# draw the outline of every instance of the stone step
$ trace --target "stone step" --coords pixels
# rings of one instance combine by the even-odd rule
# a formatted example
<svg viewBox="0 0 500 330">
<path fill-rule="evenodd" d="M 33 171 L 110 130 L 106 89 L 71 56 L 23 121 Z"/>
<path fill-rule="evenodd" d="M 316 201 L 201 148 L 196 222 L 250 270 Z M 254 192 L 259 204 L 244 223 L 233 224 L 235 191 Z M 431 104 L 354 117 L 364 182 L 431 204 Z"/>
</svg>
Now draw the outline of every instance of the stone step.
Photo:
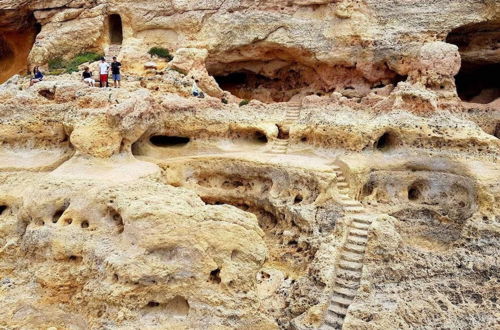
<svg viewBox="0 0 500 330">
<path fill-rule="evenodd" d="M 358 201 L 351 199 L 347 200 L 340 200 L 339 203 L 340 204 L 343 206 L 361 206 L 361 202 L 360 204 Z"/>
<path fill-rule="evenodd" d="M 331 298 L 330 301 L 332 303 L 336 303 L 340 305 L 344 306 L 347 308 L 351 304 L 354 299 L 355 298 L 350 299 L 350 298 L 343 297 L 339 295 L 334 294 Z"/>
<path fill-rule="evenodd" d="M 358 292 L 359 286 L 359 278 L 346 279 L 342 278 L 336 278 L 335 281 L 335 287 L 343 288 L 356 292 Z M 355 273 L 358 274 L 360 273 Z"/>
<path fill-rule="evenodd" d="M 356 271 L 361 271 L 363 264 L 359 262 L 354 262 L 342 260 L 340 260 L 339 263 L 339 267 L 345 269 Z"/>
<path fill-rule="evenodd" d="M 350 193 L 350 191 L 348 187 L 337 187 L 340 194 L 342 194 L 349 195 Z"/>
<path fill-rule="evenodd" d="M 364 245 L 359 245 L 346 242 L 344 246 L 343 247 L 344 250 L 349 251 L 355 253 L 359 253 L 361 254 L 365 252 L 366 246 Z"/>
<path fill-rule="evenodd" d="M 371 224 L 367 224 L 362 222 L 359 222 L 354 220 L 350 223 L 350 227 L 358 229 L 361 229 L 368 230 Z"/>
<path fill-rule="evenodd" d="M 276 144 L 285 145 L 289 143 L 289 140 L 285 139 L 276 139 L 278 140 L 274 140 L 275 145 Z"/>
<path fill-rule="evenodd" d="M 359 214 L 357 215 L 353 215 L 352 217 L 356 222 L 360 222 L 368 224 L 371 224 L 375 218 L 373 215 L 363 214 Z"/>
<path fill-rule="evenodd" d="M 349 185 L 345 182 L 337 182 L 337 186 L 341 188 L 349 187 L 347 186 Z"/>
<path fill-rule="evenodd" d="M 344 206 L 344 211 L 352 213 L 363 213 L 365 211 L 363 206 L 346 206 L 345 208 Z"/>
<path fill-rule="evenodd" d="M 338 268 L 336 270 L 336 277 L 338 281 L 342 280 L 347 281 L 356 281 L 357 284 L 361 278 L 362 274 L 360 271 L 354 270 L 356 271 L 346 269 Z"/>
<path fill-rule="evenodd" d="M 328 311 L 330 311 L 340 316 L 345 317 L 345 316 L 347 313 L 347 308 L 344 307 L 335 303 L 331 303 L 328 308 Z"/>
<path fill-rule="evenodd" d="M 352 262 L 357 262 L 362 263 L 363 261 L 364 255 L 362 254 L 355 253 L 344 251 L 341 254 L 340 259 Z"/>
<path fill-rule="evenodd" d="M 325 315 L 324 323 L 325 323 L 320 329 L 328 330 L 333 329 L 341 329 L 341 327 L 343 323 L 343 315 L 340 315 L 330 311 L 326 311 L 328 312 Z"/>
<path fill-rule="evenodd" d="M 366 237 L 368 236 L 368 231 L 366 229 L 362 229 L 352 228 L 352 226 L 349 232 L 348 236 L 351 236 Z"/>
<path fill-rule="evenodd" d="M 334 292 L 336 292 L 345 296 L 348 296 L 353 298 L 356 296 L 357 292 L 358 291 L 350 288 L 342 287 L 337 285 L 334 289 Z"/>
<path fill-rule="evenodd" d="M 363 246 L 365 246 L 368 239 L 367 237 L 363 236 L 354 236 L 348 235 L 347 240 L 347 242 L 353 244 Z"/>
</svg>

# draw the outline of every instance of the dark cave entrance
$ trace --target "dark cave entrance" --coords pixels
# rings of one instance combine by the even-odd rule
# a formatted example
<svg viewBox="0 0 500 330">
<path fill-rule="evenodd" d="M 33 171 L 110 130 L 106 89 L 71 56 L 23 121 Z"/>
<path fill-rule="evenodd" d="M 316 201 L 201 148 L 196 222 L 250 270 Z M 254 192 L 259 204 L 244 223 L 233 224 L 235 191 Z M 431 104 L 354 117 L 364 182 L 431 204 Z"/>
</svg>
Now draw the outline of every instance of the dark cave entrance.
<svg viewBox="0 0 500 330">
<path fill-rule="evenodd" d="M 492 64 L 480 65 L 472 63 L 463 62 L 461 69 L 457 76 L 455 77 L 457 90 L 459 97 L 464 101 L 474 103 L 488 104 L 494 101 L 500 97 L 500 63 Z"/>
<path fill-rule="evenodd" d="M 113 44 L 122 44 L 123 38 L 123 29 L 121 16 L 118 14 L 113 14 L 109 16 L 109 31 L 110 43 Z"/>
<path fill-rule="evenodd" d="M 491 103 L 500 97 L 500 64 L 498 61 L 498 53 L 500 46 L 500 21 L 489 21 L 461 26 L 451 31 L 446 38 L 447 42 L 458 46 L 462 60 L 460 72 L 455 77 L 458 95 L 463 101 L 467 102 L 485 104 Z"/>
<path fill-rule="evenodd" d="M 186 145 L 190 142 L 190 138 L 186 137 L 175 136 L 155 135 L 150 138 L 150 142 L 154 145 L 158 147 L 172 147 L 177 146 L 177 147 Z"/>
</svg>

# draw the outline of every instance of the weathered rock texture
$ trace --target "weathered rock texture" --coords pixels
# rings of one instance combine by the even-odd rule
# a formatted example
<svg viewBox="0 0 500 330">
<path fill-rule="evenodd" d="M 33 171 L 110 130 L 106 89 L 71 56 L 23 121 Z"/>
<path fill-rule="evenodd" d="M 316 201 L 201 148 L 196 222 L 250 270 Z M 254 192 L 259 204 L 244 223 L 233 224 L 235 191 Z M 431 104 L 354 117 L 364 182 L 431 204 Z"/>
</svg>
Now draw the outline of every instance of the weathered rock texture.
<svg viewBox="0 0 500 330">
<path fill-rule="evenodd" d="M 354 0 L 232 1 L 93 1 L 89 0 L 17 1 L 0 0 L 0 89 L 0 329 L 360 329 L 493 329 L 498 327 L 500 208 L 500 72 L 500 5 L 497 0 L 438 1 Z M 52 75 L 31 87 L 25 72 L 38 64 L 46 73 L 48 62 L 58 57 L 68 59 L 88 50 L 118 56 L 124 67 L 122 89 L 92 88 L 81 83 L 80 73 Z M 147 55 L 151 46 L 167 47 L 174 56 L 170 62 Z M 203 99 L 191 96 L 194 81 L 206 95 Z"/>
</svg>

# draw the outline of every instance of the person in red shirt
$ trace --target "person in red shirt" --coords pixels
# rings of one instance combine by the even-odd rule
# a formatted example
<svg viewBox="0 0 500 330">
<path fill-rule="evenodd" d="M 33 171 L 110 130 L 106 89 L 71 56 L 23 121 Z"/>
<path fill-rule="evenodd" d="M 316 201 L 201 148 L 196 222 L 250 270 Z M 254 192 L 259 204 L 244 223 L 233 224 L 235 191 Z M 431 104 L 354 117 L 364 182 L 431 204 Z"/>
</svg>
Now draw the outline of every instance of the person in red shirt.
<svg viewBox="0 0 500 330">
<path fill-rule="evenodd" d="M 108 87 L 108 77 L 110 66 L 106 61 L 104 57 L 103 58 L 102 56 L 101 61 L 99 64 L 100 82 L 100 87 Z"/>
</svg>

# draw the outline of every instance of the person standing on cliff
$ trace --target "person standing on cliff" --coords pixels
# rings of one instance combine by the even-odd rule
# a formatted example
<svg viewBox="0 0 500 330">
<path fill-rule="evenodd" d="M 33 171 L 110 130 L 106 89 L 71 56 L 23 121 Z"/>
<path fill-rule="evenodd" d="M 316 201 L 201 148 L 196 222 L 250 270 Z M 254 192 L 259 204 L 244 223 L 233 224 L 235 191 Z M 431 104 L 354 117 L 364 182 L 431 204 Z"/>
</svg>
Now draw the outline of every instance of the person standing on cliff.
<svg viewBox="0 0 500 330">
<path fill-rule="evenodd" d="M 117 57 L 113 57 L 113 61 L 111 64 L 112 77 L 114 82 L 114 87 L 116 88 L 120 88 L 121 86 L 121 73 L 120 71 L 121 67 L 121 63 L 117 61 Z"/>
<path fill-rule="evenodd" d="M 100 82 L 100 87 L 107 87 L 108 83 L 108 78 L 109 70 L 110 66 L 109 65 L 106 61 L 104 57 L 103 58 L 102 56 L 101 61 L 99 64 Z"/>
</svg>

